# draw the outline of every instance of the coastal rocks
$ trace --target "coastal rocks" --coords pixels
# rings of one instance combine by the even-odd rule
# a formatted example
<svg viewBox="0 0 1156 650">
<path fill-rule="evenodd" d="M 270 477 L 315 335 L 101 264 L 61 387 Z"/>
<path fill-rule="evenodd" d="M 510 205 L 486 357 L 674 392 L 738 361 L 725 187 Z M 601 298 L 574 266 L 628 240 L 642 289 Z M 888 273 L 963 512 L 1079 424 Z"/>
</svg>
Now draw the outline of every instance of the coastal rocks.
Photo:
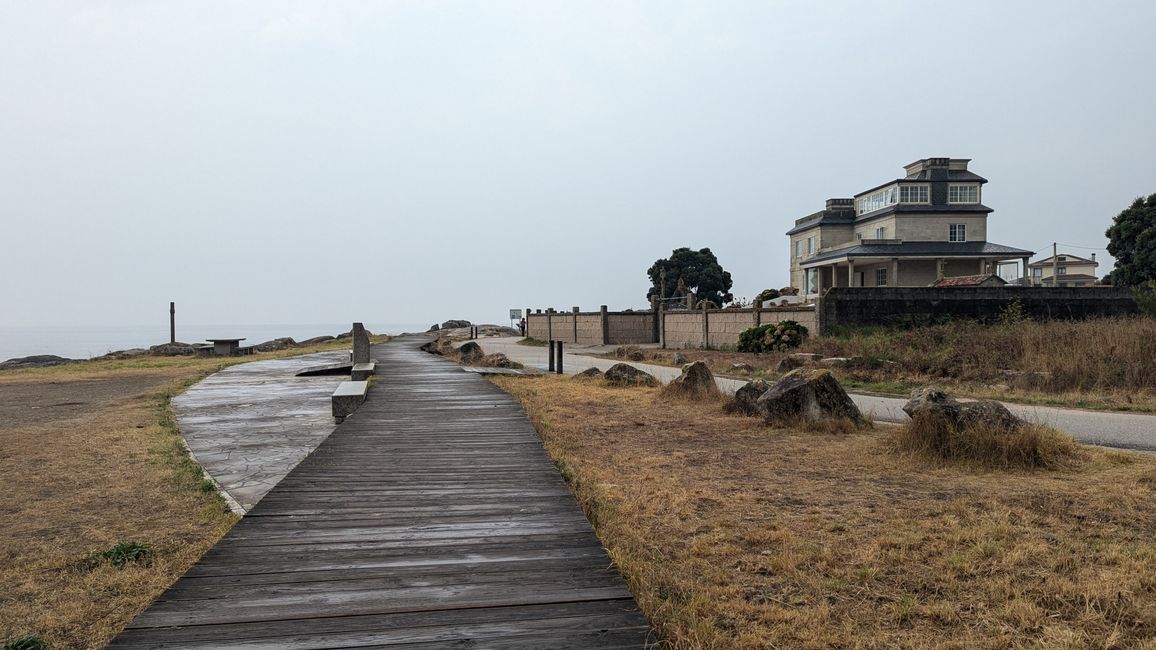
<svg viewBox="0 0 1156 650">
<path fill-rule="evenodd" d="M 653 376 L 628 364 L 622 363 L 617 363 L 605 372 L 605 378 L 610 385 L 617 386 L 657 386 L 658 382 Z"/>
<path fill-rule="evenodd" d="M 38 368 L 65 364 L 73 362 L 77 360 L 51 355 L 33 355 L 28 357 L 14 358 L 0 363 L 0 370 L 32 368 Z"/>
<path fill-rule="evenodd" d="M 637 345 L 629 345 L 627 346 L 620 346 L 615 349 L 615 356 L 621 358 L 626 358 L 633 361 L 642 361 L 645 359 L 645 355 Z"/>
<path fill-rule="evenodd" d="M 748 383 L 738 389 L 732 400 L 728 402 L 725 409 L 728 413 L 745 415 L 754 417 L 761 415 L 756 401 L 771 389 L 771 385 L 763 380 L 755 380 Z"/>
<path fill-rule="evenodd" d="M 815 422 L 825 419 L 848 419 L 860 425 L 864 420 L 858 408 L 829 370 L 800 368 L 788 373 L 757 400 L 757 408 L 768 424 L 790 424 L 798 421 Z"/>
<path fill-rule="evenodd" d="M 433 333 L 437 332 L 441 329 L 440 328 L 439 324 L 435 323 L 427 330 L 426 329 L 426 333 Z"/>
<path fill-rule="evenodd" d="M 471 341 L 462 345 L 457 351 L 461 361 L 467 364 L 474 364 L 480 361 L 485 357 L 485 353 L 477 343 Z"/>
<path fill-rule="evenodd" d="M 179 342 L 167 343 L 152 346 L 148 349 L 150 354 L 158 356 L 191 356 L 197 353 L 196 348 L 191 344 Z"/>
<path fill-rule="evenodd" d="M 261 343 L 254 346 L 254 350 L 261 352 L 269 352 L 282 350 L 297 347 L 297 343 L 292 337 L 282 337 Z"/>
<path fill-rule="evenodd" d="M 464 328 L 472 326 L 471 322 L 467 320 L 462 320 L 452 319 L 446 321 L 441 324 L 441 329 L 451 329 Z"/>
<path fill-rule="evenodd" d="M 433 354 L 444 356 L 454 353 L 452 342 L 446 338 L 439 337 L 420 346 L 420 350 Z"/>
<path fill-rule="evenodd" d="M 903 409 L 913 420 L 920 419 L 937 425 L 950 427 L 957 430 L 976 427 L 980 427 L 1003 432 L 1012 432 L 1023 426 L 1025 422 L 1011 413 L 1003 404 L 990 400 L 962 403 L 936 387 L 929 386 L 915 390 Z"/>
<path fill-rule="evenodd" d="M 720 394 L 711 371 L 703 361 L 696 361 L 684 366 L 681 375 L 670 383 L 664 390 L 665 394 L 695 400 L 716 397 Z"/>
<path fill-rule="evenodd" d="M 111 352 L 96 358 L 100 360 L 124 360 L 149 355 L 149 350 L 142 348 L 131 348 L 133 349 L 121 350 Z"/>
<path fill-rule="evenodd" d="M 335 340 L 335 337 L 327 335 L 323 335 L 321 336 L 315 337 L 299 342 L 299 345 L 303 346 L 307 346 L 314 345 L 331 341 Z"/>
<path fill-rule="evenodd" d="M 595 367 L 591 367 L 574 375 L 573 379 L 580 380 L 591 380 L 603 378 L 603 374 L 601 370 Z"/>
</svg>

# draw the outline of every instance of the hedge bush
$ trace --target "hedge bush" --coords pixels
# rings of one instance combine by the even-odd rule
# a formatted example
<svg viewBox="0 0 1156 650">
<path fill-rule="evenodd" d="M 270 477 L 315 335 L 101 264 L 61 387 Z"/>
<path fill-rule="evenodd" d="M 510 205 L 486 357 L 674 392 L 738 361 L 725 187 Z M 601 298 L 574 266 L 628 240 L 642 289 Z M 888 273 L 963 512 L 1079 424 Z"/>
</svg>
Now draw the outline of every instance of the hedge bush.
<svg viewBox="0 0 1156 650">
<path fill-rule="evenodd" d="M 737 346 L 737 351 L 759 353 L 788 350 L 800 346 L 808 335 L 808 329 L 795 321 L 786 320 L 771 324 L 767 324 L 747 329 L 740 334 Z"/>
</svg>

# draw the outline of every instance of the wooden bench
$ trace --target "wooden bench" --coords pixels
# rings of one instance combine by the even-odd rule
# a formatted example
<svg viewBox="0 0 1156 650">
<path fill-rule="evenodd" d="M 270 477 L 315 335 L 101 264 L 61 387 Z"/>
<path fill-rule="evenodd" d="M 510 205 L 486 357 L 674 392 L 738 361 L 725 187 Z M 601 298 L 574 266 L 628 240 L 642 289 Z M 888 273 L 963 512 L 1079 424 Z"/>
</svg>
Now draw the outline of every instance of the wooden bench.
<svg viewBox="0 0 1156 650">
<path fill-rule="evenodd" d="M 351 379 L 354 381 L 363 381 L 367 380 L 369 376 L 375 374 L 375 363 L 370 362 L 368 363 L 356 363 L 352 366 L 351 373 Z"/>
<path fill-rule="evenodd" d="M 342 381 L 331 396 L 332 414 L 337 423 L 343 422 L 345 418 L 355 412 L 365 400 L 368 387 L 368 381 Z"/>
</svg>

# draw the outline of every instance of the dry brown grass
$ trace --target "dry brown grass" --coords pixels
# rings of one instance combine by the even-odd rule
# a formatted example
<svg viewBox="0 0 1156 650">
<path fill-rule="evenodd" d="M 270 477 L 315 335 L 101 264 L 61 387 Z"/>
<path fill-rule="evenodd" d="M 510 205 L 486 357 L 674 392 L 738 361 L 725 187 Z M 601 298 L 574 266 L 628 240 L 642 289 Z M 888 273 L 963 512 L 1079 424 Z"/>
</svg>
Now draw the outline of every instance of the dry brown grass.
<svg viewBox="0 0 1156 650">
<path fill-rule="evenodd" d="M 608 389 L 597 384 L 555 378 L 494 380 L 521 400 L 649 618 L 670 645 L 677 648 L 911 647 L 915 648 L 1150 647 L 1156 631 L 1156 462 L 1147 456 L 1088 449 L 1080 466 L 1056 471 L 995 471 L 891 453 L 886 430 L 830 435 L 764 428 L 757 419 L 723 415 L 720 407 L 661 400 L 657 389 Z"/>
<path fill-rule="evenodd" d="M 1086 455 L 1083 449 L 1072 437 L 1041 424 L 1027 423 L 1013 431 L 1004 431 L 992 426 L 968 425 L 957 429 L 941 418 L 937 418 L 927 413 L 917 413 L 910 423 L 892 429 L 890 442 L 897 451 L 919 454 L 944 461 L 968 463 L 984 468 L 1057 469 L 1076 466 Z"/>
<path fill-rule="evenodd" d="M 8 497 L 0 506 L 0 641 L 32 633 L 61 648 L 101 647 L 193 563 L 236 521 L 215 493 L 203 491 L 199 469 L 188 458 L 173 424 L 167 398 L 201 377 L 231 363 L 339 348 L 337 344 L 227 360 L 207 358 L 144 358 L 125 361 L 88 362 L 42 369 L 0 372 L 0 401 L 19 399 L 31 410 L 30 396 L 53 393 L 35 417 L 12 418 L 0 423 L 0 492 Z M 154 551 L 148 562 L 119 569 L 108 562 L 93 562 L 93 554 L 125 541 L 148 543 Z M 70 399 L 87 402 L 72 409 Z"/>
</svg>

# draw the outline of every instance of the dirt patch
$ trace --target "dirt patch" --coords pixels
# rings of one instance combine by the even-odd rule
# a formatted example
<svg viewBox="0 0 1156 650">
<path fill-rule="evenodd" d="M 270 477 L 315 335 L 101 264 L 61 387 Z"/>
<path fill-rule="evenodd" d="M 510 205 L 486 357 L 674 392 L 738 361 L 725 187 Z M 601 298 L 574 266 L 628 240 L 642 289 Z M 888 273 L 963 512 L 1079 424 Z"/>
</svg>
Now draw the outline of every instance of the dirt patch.
<svg viewBox="0 0 1156 650">
<path fill-rule="evenodd" d="M 521 399 L 651 622 L 675 648 L 831 647 L 1128 647 L 1156 634 L 1156 458 L 1093 450 L 1081 468 L 1058 471 L 991 471 L 947 466 L 889 450 L 887 429 L 837 435 L 764 428 L 756 419 L 723 415 L 720 405 L 663 401 L 655 388 L 608 389 L 591 382 L 498 378 L 493 381 Z"/>
<path fill-rule="evenodd" d="M 0 436 L 5 429 L 88 416 L 93 410 L 109 403 L 133 397 L 145 393 L 160 391 L 172 384 L 172 379 L 154 374 L 129 374 L 104 378 L 66 381 L 12 381 L 0 383 Z"/>
</svg>

